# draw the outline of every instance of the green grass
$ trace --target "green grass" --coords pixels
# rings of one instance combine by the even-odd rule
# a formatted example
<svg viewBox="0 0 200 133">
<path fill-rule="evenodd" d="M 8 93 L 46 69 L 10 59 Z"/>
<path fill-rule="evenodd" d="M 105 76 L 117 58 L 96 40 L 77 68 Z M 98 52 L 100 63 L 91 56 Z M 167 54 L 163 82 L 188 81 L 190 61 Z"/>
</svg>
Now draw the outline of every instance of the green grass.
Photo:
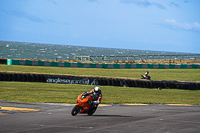
<svg viewBox="0 0 200 133">
<path fill-rule="evenodd" d="M 0 72 L 19 72 L 34 73 L 57 74 L 65 74 L 80 75 L 101 76 L 112 77 L 135 78 L 139 79 L 141 74 L 143 74 L 149 70 L 152 80 L 165 80 L 188 81 L 200 81 L 200 69 L 119 69 L 85 68 L 77 68 L 55 67 L 32 66 L 10 65 L 12 66 L 4 65 L 0 65 Z M 20 82 L 0 82 L 0 99 L 3 100 L 15 101 L 35 103 L 40 102 L 66 103 L 75 103 L 77 96 L 83 92 L 91 90 L 94 86 L 81 85 L 61 84 L 36 83 Z M 103 92 L 103 96 L 102 103 L 141 103 L 164 104 L 187 104 L 200 105 L 200 90 L 188 90 L 168 89 L 158 90 L 145 88 L 123 87 L 100 86 Z"/>
<path fill-rule="evenodd" d="M 34 103 L 40 102 L 63 103 L 76 103 L 76 99 L 79 94 L 86 91 L 90 91 L 94 86 L 85 85 L 67 84 L 54 84 L 44 83 L 22 82 L 4 82 L 0 81 L 0 99 L 3 100 L 16 101 Z M 100 86 L 103 94 L 102 103 L 136 103 L 159 104 L 185 104 L 200 105 L 200 90 L 188 90 L 168 89 L 158 90 L 145 88 L 123 87 Z"/>
<path fill-rule="evenodd" d="M 32 66 L 12 65 L 10 66 L 6 65 L 0 65 L 0 71 L 7 72 L 13 71 L 16 72 L 36 73 L 55 74 L 63 74 L 82 75 L 100 76 L 113 77 L 133 78 L 137 78 L 140 79 L 140 75 L 144 74 L 148 70 L 152 80 L 167 80 L 186 81 L 200 81 L 200 69 L 112 69 L 92 68 L 78 68 L 56 67 L 52 67 L 36 66 Z"/>
</svg>

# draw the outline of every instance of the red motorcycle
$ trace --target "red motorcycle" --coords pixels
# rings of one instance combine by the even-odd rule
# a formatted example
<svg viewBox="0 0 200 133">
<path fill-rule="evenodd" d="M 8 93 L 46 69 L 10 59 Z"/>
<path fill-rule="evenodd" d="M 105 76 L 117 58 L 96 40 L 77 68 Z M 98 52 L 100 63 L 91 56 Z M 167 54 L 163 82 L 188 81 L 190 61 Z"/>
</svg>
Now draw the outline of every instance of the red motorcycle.
<svg viewBox="0 0 200 133">
<path fill-rule="evenodd" d="M 88 113 L 86 114 L 90 115 L 94 114 L 97 108 L 97 105 L 93 104 L 92 103 L 93 99 L 93 95 L 91 94 L 89 94 L 85 92 L 83 92 L 83 93 L 79 95 L 76 101 L 77 103 L 73 108 L 71 112 L 72 116 L 75 116 L 79 113 Z"/>
</svg>

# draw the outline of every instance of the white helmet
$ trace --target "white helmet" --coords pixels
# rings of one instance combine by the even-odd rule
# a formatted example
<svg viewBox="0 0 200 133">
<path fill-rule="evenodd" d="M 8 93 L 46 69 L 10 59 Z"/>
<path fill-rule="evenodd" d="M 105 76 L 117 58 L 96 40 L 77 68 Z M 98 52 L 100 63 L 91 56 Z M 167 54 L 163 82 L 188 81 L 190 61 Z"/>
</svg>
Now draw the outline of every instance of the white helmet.
<svg viewBox="0 0 200 133">
<path fill-rule="evenodd" d="M 94 90 L 94 92 L 98 93 L 100 90 L 100 88 L 99 87 L 95 87 Z"/>
</svg>

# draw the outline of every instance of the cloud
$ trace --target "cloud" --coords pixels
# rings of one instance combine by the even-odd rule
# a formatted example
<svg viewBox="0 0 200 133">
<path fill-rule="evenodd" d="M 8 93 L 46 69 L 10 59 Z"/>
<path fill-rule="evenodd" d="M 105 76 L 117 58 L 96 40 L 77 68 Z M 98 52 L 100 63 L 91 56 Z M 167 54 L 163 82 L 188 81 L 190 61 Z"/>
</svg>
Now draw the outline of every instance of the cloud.
<svg viewBox="0 0 200 133">
<path fill-rule="evenodd" d="M 3 12 L 9 15 L 10 15 L 21 18 L 25 18 L 31 21 L 41 23 L 45 23 L 45 21 L 44 21 L 40 18 L 30 14 L 17 9 L 15 10 L 6 11 L 8 10 L 2 10 Z"/>
<path fill-rule="evenodd" d="M 192 22 L 190 23 L 186 22 L 182 23 L 175 21 L 177 20 L 171 19 L 166 19 L 165 21 L 164 19 L 164 24 L 168 27 L 172 29 L 176 29 L 187 30 L 200 32 L 200 23 L 196 22 Z"/>
<path fill-rule="evenodd" d="M 176 3 L 172 2 L 170 2 L 169 6 L 173 6 L 178 7 L 180 6 Z"/>
<path fill-rule="evenodd" d="M 54 20 L 46 19 L 41 19 L 41 18 L 30 14 L 17 9 L 18 10 L 13 10 L 9 11 L 5 10 L 2 10 L 5 14 L 21 18 L 24 18 L 29 20 L 33 22 L 42 23 L 52 23 L 65 25 L 69 25 L 69 23 L 65 22 L 59 22 Z"/>
<path fill-rule="evenodd" d="M 52 0 L 48 0 L 48 1 L 53 3 L 53 4 L 57 5 L 56 1 Z"/>
<path fill-rule="evenodd" d="M 154 6 L 160 9 L 166 9 L 165 6 L 156 2 L 150 2 L 147 0 L 122 0 L 119 2 L 127 4 L 134 4 L 140 6 L 149 7 L 150 6 Z"/>
<path fill-rule="evenodd" d="M 90 2 L 98 2 L 98 0 L 87 0 Z"/>
<path fill-rule="evenodd" d="M 160 9 L 166 9 L 165 6 L 164 6 L 161 4 L 154 2 L 152 2 L 151 5 L 155 6 Z"/>
<path fill-rule="evenodd" d="M 65 25 L 71 25 L 69 23 L 65 22 L 61 22 L 48 19 L 46 19 L 47 22 L 52 23 Z"/>
</svg>

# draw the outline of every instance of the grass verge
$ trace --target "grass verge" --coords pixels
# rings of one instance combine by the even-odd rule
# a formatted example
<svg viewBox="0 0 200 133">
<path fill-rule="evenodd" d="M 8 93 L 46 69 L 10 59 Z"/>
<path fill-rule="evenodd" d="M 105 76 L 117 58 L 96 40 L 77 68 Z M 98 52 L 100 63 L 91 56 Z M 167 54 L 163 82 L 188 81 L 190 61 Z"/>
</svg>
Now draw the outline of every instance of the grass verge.
<svg viewBox="0 0 200 133">
<path fill-rule="evenodd" d="M 90 91 L 94 86 L 83 85 L 69 84 L 53 84 L 43 83 L 23 82 L 0 82 L 1 89 L 0 94 L 0 99 L 3 100 L 15 101 L 24 102 L 35 103 L 39 102 L 54 103 L 76 103 L 76 99 L 79 94 L 86 91 Z M 168 89 L 158 90 L 145 88 L 123 87 L 101 86 L 100 87 L 103 93 L 102 103 L 106 103 L 110 104 L 115 103 L 120 103 L 118 104 L 125 103 L 130 104 L 135 103 L 139 104 L 143 103 L 148 104 L 185 104 L 200 105 L 200 90 L 188 90 Z"/>
<path fill-rule="evenodd" d="M 68 67 L 70 68 L 64 67 L 56 67 L 32 66 L 12 65 L 0 65 L 0 71 L 5 72 L 16 72 L 35 73 L 55 74 L 61 74 L 80 75 L 100 76 L 110 77 L 114 77 L 131 78 L 135 78 L 139 79 L 141 78 L 140 75 L 144 74 L 148 70 L 152 80 L 166 80 L 185 81 L 200 81 L 200 69 L 113 69 L 93 68 L 74 68 Z"/>
</svg>

